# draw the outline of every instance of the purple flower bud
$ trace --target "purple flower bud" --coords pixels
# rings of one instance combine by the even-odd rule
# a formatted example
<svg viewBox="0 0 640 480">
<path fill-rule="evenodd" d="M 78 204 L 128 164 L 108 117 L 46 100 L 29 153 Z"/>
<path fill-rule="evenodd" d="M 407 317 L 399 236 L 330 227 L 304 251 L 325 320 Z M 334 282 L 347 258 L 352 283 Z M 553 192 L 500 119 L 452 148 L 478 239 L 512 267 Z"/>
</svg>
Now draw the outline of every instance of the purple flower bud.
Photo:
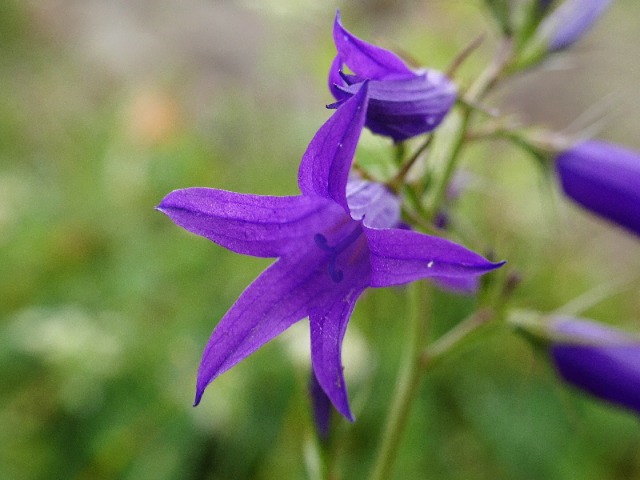
<svg viewBox="0 0 640 480">
<path fill-rule="evenodd" d="M 457 91 L 455 85 L 443 74 L 434 70 L 414 70 L 407 66 L 403 60 L 392 52 L 366 42 L 353 35 L 342 26 L 338 12 L 335 19 L 333 34 L 337 53 L 329 72 L 329 88 L 337 101 L 328 108 L 337 108 L 358 92 L 363 82 L 369 81 L 369 102 L 365 126 L 374 133 L 391 137 L 396 143 L 411 137 L 432 131 L 440 124 L 455 102 Z M 348 67 L 354 75 L 345 74 L 343 70 L 344 66 Z"/>
<path fill-rule="evenodd" d="M 592 26 L 608 7 L 611 0 L 566 0 L 546 18 L 539 27 L 539 31 L 542 37 L 548 42 L 547 46 L 549 51 L 558 51 L 567 48 L 581 38 Z M 541 0 L 540 4 L 549 4 Z M 541 5 L 544 7 L 549 5 Z"/>
<path fill-rule="evenodd" d="M 554 363 L 559 373 L 565 381 L 589 393 L 606 401 L 635 411 L 640 413 L 640 340 L 619 330 L 592 322 L 568 317 L 559 317 L 552 324 L 553 335 L 558 337 L 552 343 L 551 352 Z"/>
<path fill-rule="evenodd" d="M 589 140 L 578 144 L 559 154 L 556 159 L 556 168 L 565 194 L 587 209 L 640 235 L 640 153 L 615 145 L 604 142 Z"/>
</svg>

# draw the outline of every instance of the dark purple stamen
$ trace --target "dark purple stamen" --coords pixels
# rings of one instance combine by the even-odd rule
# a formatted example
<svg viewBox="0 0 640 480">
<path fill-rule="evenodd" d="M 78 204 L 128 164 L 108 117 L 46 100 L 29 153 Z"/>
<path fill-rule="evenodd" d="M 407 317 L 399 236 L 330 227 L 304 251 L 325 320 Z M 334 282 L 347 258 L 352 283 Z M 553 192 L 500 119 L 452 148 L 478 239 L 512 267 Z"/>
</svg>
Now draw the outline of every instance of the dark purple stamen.
<svg viewBox="0 0 640 480">
<path fill-rule="evenodd" d="M 359 224 L 353 231 L 334 246 L 329 245 L 327 238 L 323 235 L 318 233 L 314 235 L 314 240 L 317 246 L 330 254 L 328 265 L 328 271 L 330 276 L 334 282 L 339 283 L 344 278 L 343 271 L 336 268 L 336 263 L 338 255 L 351 245 L 362 233 L 362 229 Z"/>
</svg>

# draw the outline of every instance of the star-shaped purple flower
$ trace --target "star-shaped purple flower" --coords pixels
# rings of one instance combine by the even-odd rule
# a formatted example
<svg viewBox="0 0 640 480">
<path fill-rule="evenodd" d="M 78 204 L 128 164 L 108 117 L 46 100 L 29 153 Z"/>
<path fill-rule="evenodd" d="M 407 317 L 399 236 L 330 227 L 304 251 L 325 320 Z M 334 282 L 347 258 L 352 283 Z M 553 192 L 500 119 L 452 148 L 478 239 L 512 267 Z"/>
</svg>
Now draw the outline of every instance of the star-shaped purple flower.
<svg viewBox="0 0 640 480">
<path fill-rule="evenodd" d="M 609 402 L 622 406 L 640 413 L 640 339 L 613 328 L 588 321 L 569 317 L 561 317 L 554 320 L 551 327 L 555 336 L 559 337 L 552 343 L 551 352 L 555 365 L 563 379 L 587 392 Z"/>
<path fill-rule="evenodd" d="M 341 361 L 341 346 L 349 318 L 359 296 L 366 288 L 399 285 L 429 277 L 457 279 L 477 276 L 501 266 L 447 240 L 396 227 L 400 220 L 400 203 L 383 185 L 349 177 L 350 168 L 367 110 L 367 83 L 342 105 L 318 131 L 305 152 L 299 170 L 299 185 L 302 195 L 281 197 L 252 195 L 205 188 L 192 188 L 171 192 L 158 207 L 178 225 L 235 252 L 260 257 L 277 257 L 277 261 L 264 271 L 242 294 L 217 325 L 205 348 L 198 373 L 195 405 L 199 402 L 206 387 L 214 379 L 301 319 L 309 316 L 311 343 L 312 368 L 320 388 L 341 414 L 352 421 Z"/>
<path fill-rule="evenodd" d="M 437 127 L 454 104 L 457 91 L 455 85 L 443 74 L 437 71 L 424 69 L 416 71 L 408 67 L 402 59 L 390 51 L 368 43 L 354 36 L 342 26 L 338 11 L 334 22 L 333 37 L 338 52 L 330 68 L 328 81 L 330 89 L 337 102 L 328 107 L 339 106 L 356 93 L 364 81 L 369 81 L 369 106 L 365 125 L 374 133 L 390 137 L 396 142 L 431 131 Z M 353 74 L 346 74 L 343 70 L 344 65 L 348 67 Z"/>
</svg>

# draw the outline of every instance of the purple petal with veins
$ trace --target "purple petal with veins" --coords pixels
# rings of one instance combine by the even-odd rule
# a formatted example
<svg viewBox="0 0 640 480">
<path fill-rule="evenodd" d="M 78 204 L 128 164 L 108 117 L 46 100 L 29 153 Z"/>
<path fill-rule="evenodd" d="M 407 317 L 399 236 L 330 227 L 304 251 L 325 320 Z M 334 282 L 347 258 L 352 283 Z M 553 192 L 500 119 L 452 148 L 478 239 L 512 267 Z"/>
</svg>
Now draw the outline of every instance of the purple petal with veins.
<svg viewBox="0 0 640 480">
<path fill-rule="evenodd" d="M 302 159 L 298 177 L 301 195 L 282 197 L 250 195 L 205 188 L 190 188 L 169 193 L 157 208 L 178 225 L 235 252 L 253 256 L 278 258 L 240 296 L 218 323 L 205 347 L 198 373 L 195 404 L 199 403 L 207 386 L 216 378 L 298 321 L 308 316 L 310 323 L 312 365 L 315 380 L 333 406 L 347 419 L 353 420 L 344 378 L 341 354 L 342 343 L 349 319 L 359 297 L 367 288 L 401 284 L 424 278 L 443 277 L 459 280 L 476 277 L 500 266 L 450 241 L 402 229 L 399 200 L 383 185 L 350 177 L 350 168 L 369 105 L 366 81 L 357 91 L 344 102 L 314 136 Z"/>
<path fill-rule="evenodd" d="M 365 125 L 374 133 L 390 137 L 397 142 L 432 131 L 440 124 L 455 102 L 457 95 L 457 89 L 451 80 L 441 73 L 434 70 L 414 70 L 409 67 L 396 54 L 355 37 L 342 26 L 339 11 L 334 22 L 334 40 L 338 53 L 329 70 L 329 88 L 337 102 L 328 106 L 335 109 L 358 91 L 363 82 L 369 80 L 369 102 Z M 347 74 L 342 70 L 346 65 L 353 74 Z"/>
</svg>

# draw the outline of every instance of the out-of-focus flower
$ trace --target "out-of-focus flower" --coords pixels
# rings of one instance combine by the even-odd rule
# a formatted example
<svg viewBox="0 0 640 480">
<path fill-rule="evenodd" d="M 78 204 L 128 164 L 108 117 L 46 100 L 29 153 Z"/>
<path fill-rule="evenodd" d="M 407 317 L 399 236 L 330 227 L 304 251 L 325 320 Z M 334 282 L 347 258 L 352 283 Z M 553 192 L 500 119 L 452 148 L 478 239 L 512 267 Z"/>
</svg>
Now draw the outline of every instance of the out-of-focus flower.
<svg viewBox="0 0 640 480">
<path fill-rule="evenodd" d="M 368 43 L 354 36 L 342 26 L 338 11 L 334 23 L 333 34 L 335 45 L 338 52 L 330 68 L 328 81 L 330 89 L 337 102 L 328 107 L 333 108 L 338 107 L 357 92 L 364 81 L 369 80 L 369 105 L 365 125 L 374 133 L 390 137 L 396 142 L 431 131 L 437 127 L 454 104 L 457 92 L 454 84 L 443 74 L 434 70 L 421 69 L 416 71 L 408 67 L 402 59 L 390 51 Z M 348 74 L 343 71 L 344 66 L 348 67 L 353 74 Z"/>
<path fill-rule="evenodd" d="M 568 317 L 559 317 L 551 323 L 552 336 L 551 353 L 555 366 L 563 379 L 585 391 L 606 401 L 622 406 L 640 413 L 640 339 L 613 328 L 589 321 Z"/>
<path fill-rule="evenodd" d="M 611 0 L 566 0 L 550 13 L 540 25 L 538 31 L 540 36 L 545 42 L 548 50 L 554 52 L 567 48 L 577 41 L 586 33 L 605 11 L 611 2 Z M 549 1 L 539 0 L 543 7 L 547 8 Z"/>
<path fill-rule="evenodd" d="M 628 149 L 617 145 L 599 141 L 589 140 L 580 143 L 559 154 L 556 159 L 556 169 L 565 194 L 587 209 L 640 235 L 640 153 Z"/>
<path fill-rule="evenodd" d="M 500 266 L 465 248 L 447 240 L 397 228 L 400 218 L 400 203 L 383 185 L 349 177 L 350 168 L 367 111 L 367 85 L 366 81 L 357 93 L 345 102 L 317 132 L 302 158 L 298 178 L 301 195 L 284 197 L 260 196 L 203 188 L 192 188 L 171 192 L 157 208 L 179 225 L 235 252 L 260 257 L 279 258 L 247 288 L 218 324 L 205 347 L 198 374 L 195 404 L 199 403 L 204 390 L 211 381 L 298 321 L 308 316 L 310 324 L 312 368 L 320 390 L 343 416 L 353 421 L 342 369 L 341 348 L 348 321 L 359 296 L 366 288 L 399 285 L 430 277 L 464 278 L 481 275 Z"/>
</svg>

